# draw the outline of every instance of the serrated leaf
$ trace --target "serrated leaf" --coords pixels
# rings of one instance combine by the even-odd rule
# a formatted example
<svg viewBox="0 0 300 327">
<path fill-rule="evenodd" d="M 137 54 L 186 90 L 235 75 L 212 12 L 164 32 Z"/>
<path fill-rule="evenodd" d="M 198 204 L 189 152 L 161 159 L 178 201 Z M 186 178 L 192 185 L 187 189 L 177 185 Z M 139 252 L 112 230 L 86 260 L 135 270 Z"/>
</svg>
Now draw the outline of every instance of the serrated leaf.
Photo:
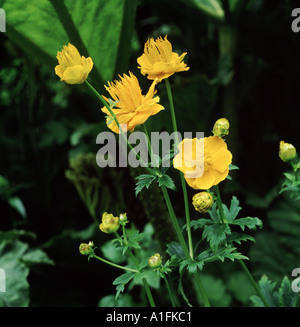
<svg viewBox="0 0 300 327">
<path fill-rule="evenodd" d="M 255 239 L 255 238 L 249 235 L 245 234 L 236 233 L 232 233 L 227 237 L 226 242 L 227 243 L 231 243 L 235 242 L 239 244 L 241 244 L 241 241 L 247 241 L 249 240 L 253 242 L 257 241 Z"/>
<path fill-rule="evenodd" d="M 156 177 L 156 176 L 148 174 L 143 174 L 135 178 L 139 180 L 138 181 L 136 184 L 135 193 L 136 197 L 145 186 L 148 189 L 151 184 Z"/>
<path fill-rule="evenodd" d="M 163 175 L 162 176 L 158 178 L 158 182 L 159 186 L 160 187 L 164 185 L 164 186 L 173 190 L 176 190 L 176 187 L 174 182 L 171 177 L 165 174 Z"/>
<path fill-rule="evenodd" d="M 246 218 L 241 218 L 237 219 L 230 223 L 232 224 L 240 226 L 243 231 L 244 231 L 246 226 L 248 228 L 251 230 L 255 230 L 257 227 L 262 228 L 263 224 L 261 220 L 259 218 L 255 217 L 244 217 Z"/>
<path fill-rule="evenodd" d="M 280 288 L 279 287 L 280 305 L 282 307 L 294 307 L 296 304 L 298 293 L 294 292 L 292 289 L 291 284 L 287 276 L 285 276 L 282 281 Z"/>
<path fill-rule="evenodd" d="M 183 259 L 184 257 L 185 259 L 185 255 L 181 245 L 177 242 L 171 242 L 167 244 L 167 251 L 166 251 L 172 258 L 172 256 L 176 256 Z"/>
<path fill-rule="evenodd" d="M 190 226 L 196 230 L 197 229 L 205 227 L 205 226 L 210 224 L 213 222 L 209 219 L 206 219 L 202 218 L 197 220 L 193 220 L 190 222 Z"/>
<path fill-rule="evenodd" d="M 203 233 L 203 237 L 207 239 L 207 240 L 210 244 L 211 248 L 215 251 L 217 251 L 217 249 L 221 244 L 225 242 L 227 233 L 229 235 L 231 231 L 229 226 L 227 225 L 229 224 L 223 224 L 217 223 L 219 224 L 214 224 L 207 226 L 205 226 Z"/>
<path fill-rule="evenodd" d="M 226 217 L 226 218 L 228 222 L 232 222 L 235 219 L 242 208 L 239 205 L 239 199 L 238 201 L 237 197 L 233 196 L 231 202 L 229 212 L 229 216 Z"/>
<path fill-rule="evenodd" d="M 113 281 L 113 285 L 117 285 L 116 288 L 116 294 L 115 299 L 117 299 L 121 292 L 123 292 L 125 288 L 125 285 L 130 282 L 133 277 L 134 279 L 135 273 L 129 272 L 127 272 L 119 276 Z"/>
</svg>

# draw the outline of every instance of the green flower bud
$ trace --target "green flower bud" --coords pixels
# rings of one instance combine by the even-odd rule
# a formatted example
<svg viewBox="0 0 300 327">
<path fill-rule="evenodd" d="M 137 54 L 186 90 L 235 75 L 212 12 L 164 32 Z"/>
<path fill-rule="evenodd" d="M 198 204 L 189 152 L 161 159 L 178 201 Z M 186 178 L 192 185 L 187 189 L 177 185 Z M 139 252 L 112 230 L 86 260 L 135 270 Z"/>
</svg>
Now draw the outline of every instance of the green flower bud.
<svg viewBox="0 0 300 327">
<path fill-rule="evenodd" d="M 126 223 L 128 221 L 127 214 L 128 213 L 122 213 L 121 215 L 120 213 L 119 220 L 120 218 L 120 223 Z"/>
<path fill-rule="evenodd" d="M 213 132 L 214 136 L 224 137 L 225 136 L 229 134 L 229 129 L 230 125 L 228 120 L 225 118 L 219 118 L 215 123 L 213 128 Z"/>
<path fill-rule="evenodd" d="M 102 216 L 102 222 L 99 226 L 99 227 L 102 232 L 109 233 L 113 233 L 117 231 L 120 225 L 119 222 L 119 218 L 105 212 Z"/>
<path fill-rule="evenodd" d="M 94 243 L 92 242 L 87 243 L 89 244 L 85 243 L 81 243 L 79 247 L 79 252 L 83 255 L 89 255 L 93 250 Z"/>
<path fill-rule="evenodd" d="M 200 192 L 194 195 L 192 199 L 192 203 L 195 209 L 201 213 L 206 213 L 212 206 L 214 201 L 212 195 L 208 192 L 202 191 L 204 192 Z"/>
<path fill-rule="evenodd" d="M 148 263 L 149 261 L 149 266 L 152 268 L 157 268 L 162 264 L 162 260 L 160 255 L 161 254 L 157 253 L 156 254 L 149 258 Z"/>
<path fill-rule="evenodd" d="M 280 141 L 279 152 L 279 157 L 285 162 L 292 160 L 296 157 L 296 148 L 291 144 L 283 142 L 285 141 Z"/>
</svg>

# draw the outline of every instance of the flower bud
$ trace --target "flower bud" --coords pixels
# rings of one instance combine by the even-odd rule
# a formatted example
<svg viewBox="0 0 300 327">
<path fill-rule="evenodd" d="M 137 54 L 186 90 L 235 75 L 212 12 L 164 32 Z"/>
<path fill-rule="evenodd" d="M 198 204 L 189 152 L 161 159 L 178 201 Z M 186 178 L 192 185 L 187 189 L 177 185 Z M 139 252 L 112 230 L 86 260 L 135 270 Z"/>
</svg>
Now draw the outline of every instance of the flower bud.
<svg viewBox="0 0 300 327">
<path fill-rule="evenodd" d="M 279 152 L 279 157 L 285 162 L 292 160 L 296 157 L 296 148 L 291 144 L 283 142 L 285 141 L 280 141 Z"/>
<path fill-rule="evenodd" d="M 83 255 L 89 255 L 92 251 L 92 247 L 93 249 L 94 243 L 92 242 L 87 243 L 89 244 L 85 243 L 81 243 L 79 247 L 79 252 Z"/>
<path fill-rule="evenodd" d="M 120 223 L 126 223 L 128 221 L 127 214 L 128 213 L 122 213 L 121 215 L 120 213 L 119 220 L 120 218 Z"/>
<path fill-rule="evenodd" d="M 161 257 L 159 253 L 156 253 L 156 254 L 149 258 L 148 263 L 149 261 L 149 266 L 152 268 L 158 268 L 162 263 Z"/>
<path fill-rule="evenodd" d="M 117 231 L 120 225 L 119 222 L 119 218 L 105 212 L 102 216 L 102 222 L 99 226 L 100 230 L 106 233 L 113 233 Z"/>
<path fill-rule="evenodd" d="M 213 132 L 214 136 L 224 137 L 225 136 L 229 134 L 229 129 L 230 125 L 228 120 L 225 118 L 219 118 L 215 123 L 213 128 Z"/>
<path fill-rule="evenodd" d="M 212 196 L 210 193 L 203 191 L 204 192 L 200 192 L 194 195 L 192 199 L 192 203 L 195 209 L 201 213 L 206 213 L 212 206 L 214 201 Z"/>
</svg>

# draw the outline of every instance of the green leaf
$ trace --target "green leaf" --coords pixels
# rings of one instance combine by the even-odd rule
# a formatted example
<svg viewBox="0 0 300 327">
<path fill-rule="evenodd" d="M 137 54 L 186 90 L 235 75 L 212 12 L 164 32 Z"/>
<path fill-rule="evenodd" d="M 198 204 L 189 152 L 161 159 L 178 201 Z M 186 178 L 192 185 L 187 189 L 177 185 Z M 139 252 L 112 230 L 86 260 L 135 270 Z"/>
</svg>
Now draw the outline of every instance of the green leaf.
<svg viewBox="0 0 300 327">
<path fill-rule="evenodd" d="M 79 41 L 78 34 L 83 44 L 94 61 L 95 67 L 92 71 L 93 78 L 97 80 L 99 86 L 103 84 L 102 82 L 113 78 L 118 59 L 119 60 L 118 67 L 123 70 L 128 62 L 130 47 L 128 45 L 133 29 L 134 17 L 136 1 L 126 0 L 113 0 L 109 1 L 103 0 L 93 0 L 89 1 L 81 0 L 75 2 L 71 0 L 65 0 L 64 3 L 70 17 L 62 12 L 60 19 L 50 1 L 44 0 L 33 0 L 29 2 L 25 2 L 21 0 L 0 0 L 0 7 L 4 9 L 6 13 L 7 29 L 7 36 L 28 52 L 31 56 L 48 64 L 54 67 L 56 52 L 61 50 L 63 46 L 69 42 L 76 42 L 75 46 L 82 47 Z M 54 1 L 61 9 L 62 5 L 58 1 Z M 100 74 L 94 74 L 98 70 Z M 123 73 L 123 71 L 118 71 L 118 73 Z M 75 33 L 74 26 L 77 31 Z"/>
<path fill-rule="evenodd" d="M 266 300 L 267 302 L 271 307 L 275 307 L 279 306 L 279 293 L 274 290 L 276 285 L 276 283 L 275 282 L 271 282 L 266 275 L 265 276 L 264 274 L 259 282 L 259 286 L 262 294 Z M 255 306 L 265 307 L 265 305 L 257 296 L 254 296 L 250 297 L 250 298 L 252 302 L 253 302 Z"/>
<path fill-rule="evenodd" d="M 158 183 L 160 188 L 163 185 L 168 188 L 173 189 L 171 190 L 176 190 L 176 187 L 173 181 L 170 176 L 169 176 L 165 174 L 159 177 L 158 178 Z"/>
<path fill-rule="evenodd" d="M 135 178 L 139 180 L 138 181 L 136 184 L 135 193 L 136 197 L 141 191 L 145 186 L 148 189 L 151 184 L 156 177 L 156 176 L 148 174 L 143 174 Z"/>
<path fill-rule="evenodd" d="M 202 218 L 197 220 L 192 220 L 190 224 L 190 226 L 196 230 L 197 229 L 205 227 L 207 225 L 212 223 L 210 219 L 206 219 Z"/>
<path fill-rule="evenodd" d="M 226 224 L 221 224 L 218 223 L 207 226 L 205 226 L 203 233 L 203 237 L 207 239 L 207 240 L 210 244 L 211 248 L 215 251 L 217 251 L 218 247 L 223 243 L 226 241 L 226 235 L 231 233 L 230 227 Z"/>
<path fill-rule="evenodd" d="M 224 211 L 227 222 L 230 223 L 236 218 L 242 208 L 239 205 L 239 200 L 234 196 L 233 195 L 231 202 L 229 212 L 225 205 L 223 205 L 225 210 Z"/>
<path fill-rule="evenodd" d="M 31 250 L 22 256 L 22 262 L 24 262 L 29 267 L 36 264 L 43 264 L 54 265 L 54 261 L 50 259 L 46 253 L 40 249 L 33 249 L 35 250 Z"/>
<path fill-rule="evenodd" d="M 131 281 L 131 279 L 133 279 L 135 275 L 135 273 L 131 272 L 127 272 L 119 276 L 113 281 L 113 285 L 117 285 L 116 290 L 117 291 L 116 294 L 115 299 L 117 299 L 121 292 L 123 292 L 125 288 L 125 285 Z"/>
<path fill-rule="evenodd" d="M 217 0 L 189 0 L 194 6 L 206 14 L 215 18 L 219 20 L 224 20 L 225 16 L 225 14 L 220 4 Z"/>
<path fill-rule="evenodd" d="M 294 292 L 292 289 L 291 284 L 287 276 L 285 276 L 282 281 L 280 288 L 279 287 L 280 305 L 282 307 L 295 307 L 298 296 L 298 293 Z"/>
<path fill-rule="evenodd" d="M 171 242 L 167 244 L 167 251 L 166 251 L 172 258 L 172 256 L 176 256 L 183 259 L 184 257 L 185 259 L 185 255 L 181 245 L 177 242 Z"/>
<path fill-rule="evenodd" d="M 255 217 L 247 217 L 243 218 L 237 219 L 230 223 L 232 224 L 240 226 L 243 231 L 245 230 L 245 227 L 247 227 L 252 230 L 255 230 L 257 227 L 262 228 L 263 224 L 261 220 L 259 218 Z"/>
</svg>

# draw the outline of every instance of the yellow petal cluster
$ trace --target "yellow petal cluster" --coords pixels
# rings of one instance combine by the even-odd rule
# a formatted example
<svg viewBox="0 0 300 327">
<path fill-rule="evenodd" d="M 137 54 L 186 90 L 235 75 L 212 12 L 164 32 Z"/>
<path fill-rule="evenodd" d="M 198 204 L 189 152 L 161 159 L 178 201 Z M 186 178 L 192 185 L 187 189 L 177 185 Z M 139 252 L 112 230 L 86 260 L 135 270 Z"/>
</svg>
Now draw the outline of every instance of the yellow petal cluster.
<svg viewBox="0 0 300 327">
<path fill-rule="evenodd" d="M 229 172 L 229 166 L 232 161 L 232 153 L 227 149 L 227 145 L 223 139 L 216 136 L 209 136 L 211 137 L 188 139 L 184 139 L 178 146 L 179 151 L 173 160 L 173 166 L 184 173 L 185 179 L 189 186 L 195 189 L 201 189 L 205 190 L 210 188 L 213 186 L 218 184 L 226 178 Z"/>
<path fill-rule="evenodd" d="M 296 148 L 291 144 L 287 143 L 283 141 L 280 141 L 279 152 L 279 157 L 285 162 L 292 160 L 296 157 Z"/>
<path fill-rule="evenodd" d="M 163 79 L 167 78 L 175 73 L 189 70 L 189 67 L 182 61 L 187 53 L 185 52 L 179 56 L 178 54 L 172 51 L 172 47 L 171 43 L 167 40 L 167 36 L 166 35 L 164 39 L 159 36 L 155 41 L 152 37 L 146 42 L 144 48 L 144 52 L 137 60 L 139 65 L 138 67 L 143 75 L 147 75 L 147 79 L 154 80 L 157 78 L 159 82 Z"/>
<path fill-rule="evenodd" d="M 100 230 L 105 233 L 113 233 L 117 231 L 120 225 L 119 222 L 119 218 L 117 217 L 115 217 L 111 214 L 106 213 L 108 212 L 104 212 L 102 216 L 102 222 L 99 226 Z"/>
<path fill-rule="evenodd" d="M 153 81 L 146 95 L 142 95 L 142 91 L 135 75 L 129 72 L 129 75 L 124 74 L 123 76 L 119 76 L 121 79 L 110 83 L 105 87 L 115 104 L 112 110 L 120 124 L 127 124 L 127 130 L 131 132 L 139 125 L 144 123 L 149 117 L 156 114 L 165 108 L 159 104 L 160 97 L 154 96 L 156 93 L 155 87 L 157 80 Z M 106 124 L 114 133 L 120 133 L 119 128 L 107 108 L 103 106 L 102 110 L 107 116 Z M 108 99 L 103 96 L 104 99 L 109 103 Z"/>
<path fill-rule="evenodd" d="M 209 192 L 203 191 L 204 192 L 200 192 L 194 195 L 192 199 L 192 203 L 195 209 L 196 210 L 201 213 L 206 213 L 212 206 L 214 201 L 212 196 Z"/>
<path fill-rule="evenodd" d="M 89 74 L 93 67 L 93 62 L 90 57 L 86 58 L 80 54 L 76 47 L 69 43 L 68 46 L 65 45 L 62 50 L 63 51 L 57 53 L 57 57 L 59 65 L 55 66 L 55 72 L 60 78 L 60 80 L 65 82 L 69 84 L 80 84 L 84 82 L 87 78 Z"/>
</svg>

